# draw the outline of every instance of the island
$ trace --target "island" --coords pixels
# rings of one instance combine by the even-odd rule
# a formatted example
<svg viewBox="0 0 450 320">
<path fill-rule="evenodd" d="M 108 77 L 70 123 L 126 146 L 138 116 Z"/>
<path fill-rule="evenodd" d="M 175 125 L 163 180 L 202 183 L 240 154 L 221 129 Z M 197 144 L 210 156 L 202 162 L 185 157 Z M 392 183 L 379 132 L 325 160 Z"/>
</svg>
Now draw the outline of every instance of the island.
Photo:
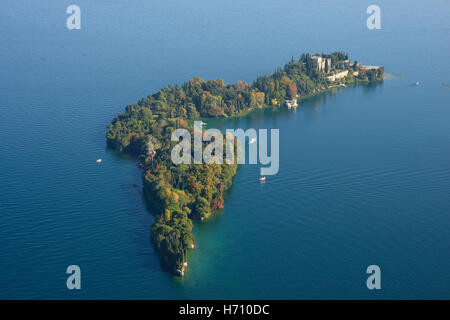
<svg viewBox="0 0 450 320">
<path fill-rule="evenodd" d="M 222 79 L 204 81 L 198 76 L 181 85 L 169 86 L 141 100 L 136 104 L 128 105 L 124 113 L 117 116 L 108 127 L 106 136 L 108 147 L 124 153 L 132 154 L 138 158 L 143 172 L 143 184 L 144 194 L 151 210 L 155 213 L 155 220 L 151 228 L 151 239 L 159 255 L 163 268 L 176 275 L 184 276 L 186 270 L 188 251 L 195 248 L 195 241 L 192 233 L 193 221 L 208 219 L 213 212 L 223 208 L 225 193 L 231 186 L 233 178 L 237 171 L 237 164 L 173 164 L 170 155 L 175 143 L 171 141 L 171 133 L 178 128 L 185 128 L 193 132 L 193 120 L 209 117 L 227 117 L 240 116 L 259 108 L 267 107 L 282 108 L 296 108 L 300 99 L 313 95 L 334 87 L 343 87 L 360 83 L 383 81 L 384 68 L 377 66 L 365 66 L 355 61 L 350 62 L 347 53 L 335 52 L 330 54 L 302 54 L 297 61 L 293 58 L 282 68 L 277 68 L 272 75 L 258 77 L 252 84 L 242 81 L 226 85 Z"/>
</svg>

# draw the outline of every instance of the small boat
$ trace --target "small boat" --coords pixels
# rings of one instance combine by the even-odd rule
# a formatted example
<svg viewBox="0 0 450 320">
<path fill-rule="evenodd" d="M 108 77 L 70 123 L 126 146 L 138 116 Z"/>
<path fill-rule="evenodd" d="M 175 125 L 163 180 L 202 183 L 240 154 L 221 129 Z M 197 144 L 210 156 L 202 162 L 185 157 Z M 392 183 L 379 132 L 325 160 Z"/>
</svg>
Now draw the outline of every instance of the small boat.
<svg viewBox="0 0 450 320">
<path fill-rule="evenodd" d="M 266 181 L 266 177 L 264 176 L 262 177 L 260 177 L 259 180 L 261 182 L 265 182 Z"/>
<path fill-rule="evenodd" d="M 96 161 L 97 163 L 101 163 L 102 161 L 102 159 L 97 159 Z"/>
<path fill-rule="evenodd" d="M 421 84 L 418 82 L 416 82 L 415 85 L 418 86 Z"/>
<path fill-rule="evenodd" d="M 252 138 L 249 142 L 250 144 L 254 144 L 252 143 L 256 142 L 257 139 L 256 138 Z"/>
<path fill-rule="evenodd" d="M 205 122 L 201 121 L 200 125 L 201 123 L 201 126 L 205 126 L 207 124 Z"/>
</svg>

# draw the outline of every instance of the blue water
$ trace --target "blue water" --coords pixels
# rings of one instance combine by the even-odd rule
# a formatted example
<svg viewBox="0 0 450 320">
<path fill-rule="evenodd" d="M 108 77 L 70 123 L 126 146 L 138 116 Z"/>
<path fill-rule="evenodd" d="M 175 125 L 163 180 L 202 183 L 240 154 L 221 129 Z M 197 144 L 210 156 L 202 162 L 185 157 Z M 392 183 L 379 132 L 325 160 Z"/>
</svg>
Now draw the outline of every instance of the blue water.
<svg viewBox="0 0 450 320">
<path fill-rule="evenodd" d="M 0 298 L 83 298 L 167 299 L 235 298 L 298 299 L 309 298 L 450 298 L 450 149 L 450 89 L 441 83 L 450 81 L 450 4 L 446 1 L 377 1 L 382 10 L 382 30 L 367 30 L 365 10 L 373 1 L 228 0 L 166 1 L 75 1 L 82 11 L 82 30 L 66 30 L 66 8 L 74 1 L 2 1 L 0 17 Z M 303 101 L 297 111 L 264 109 L 239 119 L 209 121 L 209 125 L 226 127 L 280 128 L 280 171 L 263 185 L 257 183 L 258 166 L 241 166 L 221 212 L 206 223 L 195 224 L 194 231 L 198 247 L 189 257 L 189 271 L 184 279 L 176 279 L 162 270 L 149 238 L 153 214 L 147 210 L 141 192 L 141 177 L 136 161 L 105 149 L 106 126 L 125 106 L 169 84 L 180 83 L 196 75 L 209 79 L 221 77 L 228 83 L 239 80 L 252 81 L 259 75 L 269 73 L 302 52 L 327 52 L 336 50 L 347 51 L 351 58 L 369 64 L 385 66 L 386 71 L 404 77 L 386 80 L 383 84 L 339 89 Z M 370 291 L 366 288 L 366 268 L 373 263 L 382 267 L 382 290 Z M 66 268 L 75 263 L 82 269 L 82 290 L 66 290 Z"/>
</svg>

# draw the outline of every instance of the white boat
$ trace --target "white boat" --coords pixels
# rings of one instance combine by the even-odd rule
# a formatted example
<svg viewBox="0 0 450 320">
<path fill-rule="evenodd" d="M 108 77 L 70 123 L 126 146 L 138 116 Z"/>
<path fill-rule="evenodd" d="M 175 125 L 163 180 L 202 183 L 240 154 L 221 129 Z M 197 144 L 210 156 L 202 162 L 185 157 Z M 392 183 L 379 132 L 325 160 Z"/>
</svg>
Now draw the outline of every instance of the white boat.
<svg viewBox="0 0 450 320">
<path fill-rule="evenodd" d="M 97 163 L 101 163 L 102 161 L 102 159 L 97 159 L 96 161 Z"/>
<path fill-rule="evenodd" d="M 249 142 L 251 144 L 255 143 L 257 139 L 256 138 L 252 138 Z"/>
<path fill-rule="evenodd" d="M 416 82 L 415 85 L 418 86 L 421 84 L 418 82 Z"/>
<path fill-rule="evenodd" d="M 264 176 L 262 177 L 260 177 L 259 180 L 261 182 L 265 182 L 266 181 L 266 177 Z"/>
</svg>

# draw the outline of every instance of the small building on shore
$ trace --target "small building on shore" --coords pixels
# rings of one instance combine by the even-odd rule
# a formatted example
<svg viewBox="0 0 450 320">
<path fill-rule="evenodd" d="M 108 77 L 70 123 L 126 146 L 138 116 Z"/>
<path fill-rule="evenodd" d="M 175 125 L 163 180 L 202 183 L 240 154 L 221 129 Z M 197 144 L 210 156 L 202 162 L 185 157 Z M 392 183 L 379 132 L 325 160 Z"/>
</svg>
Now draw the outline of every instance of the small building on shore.
<svg viewBox="0 0 450 320">
<path fill-rule="evenodd" d="M 294 108 L 298 106 L 298 94 L 294 99 L 290 100 L 285 100 L 286 107 L 287 106 L 290 110 L 290 108 Z"/>
</svg>

